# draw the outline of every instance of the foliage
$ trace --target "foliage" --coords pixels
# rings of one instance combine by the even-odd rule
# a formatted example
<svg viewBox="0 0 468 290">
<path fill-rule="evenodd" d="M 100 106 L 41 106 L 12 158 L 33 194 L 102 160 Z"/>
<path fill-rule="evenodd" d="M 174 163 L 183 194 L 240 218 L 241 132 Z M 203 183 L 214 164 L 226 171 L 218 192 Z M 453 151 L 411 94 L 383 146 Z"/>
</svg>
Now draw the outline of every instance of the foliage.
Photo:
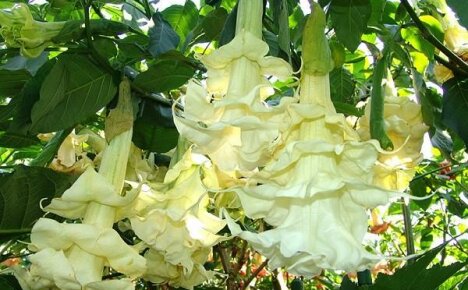
<svg viewBox="0 0 468 290">
<path fill-rule="evenodd" d="M 189 79 L 206 82 L 206 68 L 199 59 L 231 41 L 235 34 L 238 5 L 236 0 L 191 0 L 161 8 L 167 1 L 131 0 L 97 1 L 60 0 L 26 4 L 33 16 L 24 27 L 13 29 L 0 19 L 0 248 L 3 273 L 0 277 L 0 289 L 22 289 L 8 271 L 9 266 L 28 265 L 28 249 L 22 241 L 28 241 L 32 225 L 43 215 L 43 200 L 59 196 L 73 183 L 88 161 L 98 163 L 106 115 L 115 105 L 120 79 L 124 76 L 130 79 L 134 110 L 133 143 L 141 149 L 154 168 L 159 168 L 157 179 L 164 179 L 164 174 L 189 146 L 179 136 L 172 117 L 185 105 L 177 100 L 187 92 Z M 394 81 L 399 96 L 412 98 L 421 105 L 423 119 L 429 130 L 425 157 L 418 167 L 406 193 L 426 199 L 402 199 L 370 211 L 369 234 L 366 243 L 367 248 L 392 259 L 378 264 L 368 272 L 348 273 L 327 270 L 312 278 L 298 277 L 288 274 L 287 269 L 267 267 L 269 262 L 240 237 L 226 240 L 213 247 L 213 253 L 203 267 L 216 272 L 213 278 L 194 289 L 255 289 L 393 289 L 464 289 L 467 285 L 468 235 L 468 188 L 467 150 L 468 146 L 468 37 L 460 31 L 461 44 L 455 48 L 447 19 L 439 0 L 412 1 L 417 3 L 413 6 L 406 0 L 319 0 L 326 13 L 326 35 L 329 40 L 334 67 L 330 74 L 330 92 L 336 111 L 345 115 L 354 128 L 364 114 L 363 103 L 372 98 L 373 137 L 387 148 L 391 147 L 382 121 L 384 88 L 381 84 L 388 74 Z M 300 78 L 302 63 L 302 33 L 310 10 L 294 0 L 265 0 L 262 35 L 269 48 L 268 56 L 278 57 L 289 63 Z M 219 215 L 220 203 L 234 217 L 243 217 L 243 226 L 250 231 L 262 231 L 271 227 L 264 220 L 249 220 L 238 205 L 222 204 L 230 193 L 219 192 L 210 196 L 210 211 Z M 265 101 L 273 106 L 295 95 L 296 83 L 273 79 L 276 92 Z M 129 228 L 127 219 L 114 226 L 127 244 L 138 245 L 138 239 Z M 468 22 L 463 1 L 447 1 L 465 26 Z M 167 284 L 157 285 L 137 278 L 137 289 L 173 289 Z M 72 144 L 74 163 L 66 166 L 61 151 L 64 144 Z M 29 30 L 29 26 L 49 32 L 48 39 L 35 39 L 36 35 Z M 10 9 L 15 2 L 0 0 L 0 9 Z M 110 277 L 121 277 L 109 268 L 105 274 Z M 87 134 L 87 141 L 78 142 L 79 136 Z"/>
</svg>

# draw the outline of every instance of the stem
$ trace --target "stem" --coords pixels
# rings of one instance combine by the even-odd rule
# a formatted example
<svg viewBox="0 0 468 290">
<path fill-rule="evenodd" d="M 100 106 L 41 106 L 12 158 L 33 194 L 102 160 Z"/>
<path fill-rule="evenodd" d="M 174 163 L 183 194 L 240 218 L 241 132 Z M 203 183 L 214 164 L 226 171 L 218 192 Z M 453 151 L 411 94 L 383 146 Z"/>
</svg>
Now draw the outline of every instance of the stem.
<svg viewBox="0 0 468 290">
<path fill-rule="evenodd" d="M 468 76 L 468 64 L 466 63 L 452 51 L 442 44 L 429 30 L 419 18 L 418 16 L 407 0 L 401 0 L 402 4 L 415 24 L 421 32 L 422 37 L 432 44 L 444 54 L 453 62 L 458 65 L 463 75 Z"/>
<path fill-rule="evenodd" d="M 245 30 L 253 34 L 257 37 L 261 39 L 262 37 L 262 26 L 263 4 L 263 0 L 239 0 L 239 4 L 236 22 L 236 35 L 240 33 Z"/>
<path fill-rule="evenodd" d="M 386 150 L 394 148 L 392 142 L 387 135 L 385 130 L 384 111 L 385 97 L 382 90 L 382 81 L 385 74 L 387 70 L 387 63 L 389 55 L 389 51 L 385 48 L 383 50 L 383 55 L 380 59 L 376 61 L 372 82 L 371 102 L 370 125 L 370 130 L 371 138 L 378 140 L 382 148 Z"/>
<path fill-rule="evenodd" d="M 402 209 L 404 222 L 405 232 L 404 231 L 407 247 L 407 256 L 415 254 L 415 249 L 413 231 L 411 221 L 411 214 L 409 206 L 406 202 L 404 198 L 401 198 L 402 204 Z M 413 259 L 409 259 L 408 262 L 409 264 L 413 262 Z"/>
</svg>

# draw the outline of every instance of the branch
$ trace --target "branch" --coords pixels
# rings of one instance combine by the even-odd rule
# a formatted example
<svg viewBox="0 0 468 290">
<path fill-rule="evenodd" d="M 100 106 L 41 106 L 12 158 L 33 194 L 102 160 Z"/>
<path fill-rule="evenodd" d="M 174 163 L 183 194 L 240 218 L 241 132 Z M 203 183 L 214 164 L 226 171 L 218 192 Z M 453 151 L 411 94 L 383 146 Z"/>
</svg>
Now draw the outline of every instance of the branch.
<svg viewBox="0 0 468 290">
<path fill-rule="evenodd" d="M 449 58 L 453 62 L 458 65 L 463 75 L 468 76 L 468 64 L 466 63 L 452 51 L 442 44 L 427 28 L 419 18 L 416 13 L 408 2 L 408 0 L 401 0 L 402 5 L 406 10 L 415 24 L 421 32 L 423 38 L 425 39 L 437 48 Z"/>
<path fill-rule="evenodd" d="M 255 277 L 257 277 L 260 272 L 264 269 L 268 262 L 268 259 L 266 259 L 266 260 L 262 262 L 254 272 L 244 281 L 244 285 L 243 285 L 242 289 L 246 289 L 248 286 L 252 281 Z"/>
</svg>

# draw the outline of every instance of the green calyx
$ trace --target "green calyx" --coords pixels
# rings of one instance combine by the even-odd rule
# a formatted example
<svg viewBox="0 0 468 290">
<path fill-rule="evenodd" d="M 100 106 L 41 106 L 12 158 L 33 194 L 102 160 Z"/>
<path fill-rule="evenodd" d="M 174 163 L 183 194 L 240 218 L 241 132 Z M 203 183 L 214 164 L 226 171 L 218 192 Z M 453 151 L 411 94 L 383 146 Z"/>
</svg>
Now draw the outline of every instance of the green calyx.
<svg viewBox="0 0 468 290">
<path fill-rule="evenodd" d="M 304 72 L 313 75 L 324 75 L 330 72 L 334 66 L 333 61 L 327 39 L 324 32 L 326 27 L 326 15 L 318 3 L 311 2 L 311 13 L 308 18 L 303 33 L 302 54 L 304 65 Z"/>
</svg>

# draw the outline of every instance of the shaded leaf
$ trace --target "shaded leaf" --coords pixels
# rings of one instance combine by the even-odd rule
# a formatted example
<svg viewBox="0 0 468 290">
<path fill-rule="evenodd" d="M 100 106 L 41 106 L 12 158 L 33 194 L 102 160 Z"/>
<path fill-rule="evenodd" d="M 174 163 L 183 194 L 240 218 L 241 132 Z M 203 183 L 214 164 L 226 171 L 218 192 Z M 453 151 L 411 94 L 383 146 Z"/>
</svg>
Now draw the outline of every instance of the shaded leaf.
<svg viewBox="0 0 468 290">
<path fill-rule="evenodd" d="M 333 70 L 330 74 L 330 91 L 332 100 L 353 105 L 354 105 L 354 101 L 352 97 L 354 93 L 355 87 L 355 81 L 352 75 L 348 70 L 343 67 L 341 67 Z"/>
<path fill-rule="evenodd" d="M 40 203 L 43 198 L 52 198 L 61 194 L 68 188 L 69 188 L 76 177 L 56 172 L 50 169 L 39 167 L 28 167 L 20 164 L 13 173 L 0 175 L 0 235 L 11 233 L 12 230 L 19 231 L 30 229 L 35 221 L 44 214 L 40 207 Z"/>
<path fill-rule="evenodd" d="M 0 96 L 6 97 L 16 95 L 19 93 L 25 84 L 31 77 L 30 73 L 24 69 L 18 70 L 14 70 L 0 69 Z"/>
<path fill-rule="evenodd" d="M 176 49 L 180 41 L 180 37 L 178 35 L 167 21 L 163 17 L 161 13 L 157 12 L 152 17 L 154 25 L 148 32 L 149 38 L 149 42 L 148 51 L 155 57 L 172 49 Z"/>
<path fill-rule="evenodd" d="M 31 112 L 32 131 L 44 133 L 61 130 L 72 126 L 90 117 L 109 102 L 115 96 L 117 88 L 114 83 L 111 75 L 103 71 L 84 56 L 76 55 L 62 54 L 57 62 L 44 81 L 40 91 L 40 99 L 34 105 Z"/>
<path fill-rule="evenodd" d="M 219 47 L 228 43 L 235 37 L 236 23 L 238 7 L 238 4 L 236 4 L 229 14 L 224 24 L 224 26 L 221 32 L 220 38 L 219 41 Z"/>
<path fill-rule="evenodd" d="M 166 59 L 159 61 L 152 66 L 145 72 L 141 73 L 135 78 L 134 85 L 151 92 L 156 93 L 162 92 L 177 88 L 186 83 L 193 75 L 195 71 L 194 71 L 193 67 L 182 61 L 174 59 Z"/>
<path fill-rule="evenodd" d="M 428 195 L 427 188 L 426 179 L 424 178 L 415 178 L 410 182 L 410 186 L 411 194 L 418 197 L 423 197 Z M 426 210 L 430 206 L 432 202 L 432 198 L 428 198 L 426 199 L 420 200 L 412 199 L 411 202 L 413 202 L 417 205 L 423 210 Z"/>
<path fill-rule="evenodd" d="M 361 37 L 365 30 L 372 11 L 370 0 L 341 0 L 339 1 L 332 1 L 330 5 L 330 11 L 329 11 L 333 27 L 339 40 L 346 48 L 352 52 L 354 52 L 360 43 Z"/>
<path fill-rule="evenodd" d="M 0 289 L 5 290 L 20 290 L 22 289 L 17 280 L 14 276 L 10 275 L 0 275 Z"/>
<path fill-rule="evenodd" d="M 442 119 L 445 125 L 453 130 L 462 138 L 464 142 L 468 147 L 468 123 L 466 120 L 466 114 L 468 111 L 468 79 L 452 78 L 443 84 L 444 93 L 443 100 Z"/>
<path fill-rule="evenodd" d="M 40 144 L 40 143 L 39 139 L 35 136 L 31 136 L 19 134 L 12 132 L 2 132 L 4 133 L 0 133 L 0 147 L 11 148 L 17 148 L 28 147 L 28 146 Z"/>
<path fill-rule="evenodd" d="M 359 288 L 357 284 L 351 281 L 349 277 L 346 274 L 343 278 L 342 282 L 339 289 L 342 290 L 358 290 Z"/>
<path fill-rule="evenodd" d="M 217 39 L 220 35 L 224 25 L 228 16 L 227 10 L 221 7 L 220 7 L 208 13 L 203 20 L 201 24 L 201 26 L 206 36 L 210 41 L 213 40 Z"/>
<path fill-rule="evenodd" d="M 359 109 L 354 106 L 349 104 L 336 101 L 333 101 L 333 104 L 337 112 L 348 116 L 351 115 L 355 116 L 360 117 L 364 115 L 364 111 L 363 109 Z"/>
</svg>

